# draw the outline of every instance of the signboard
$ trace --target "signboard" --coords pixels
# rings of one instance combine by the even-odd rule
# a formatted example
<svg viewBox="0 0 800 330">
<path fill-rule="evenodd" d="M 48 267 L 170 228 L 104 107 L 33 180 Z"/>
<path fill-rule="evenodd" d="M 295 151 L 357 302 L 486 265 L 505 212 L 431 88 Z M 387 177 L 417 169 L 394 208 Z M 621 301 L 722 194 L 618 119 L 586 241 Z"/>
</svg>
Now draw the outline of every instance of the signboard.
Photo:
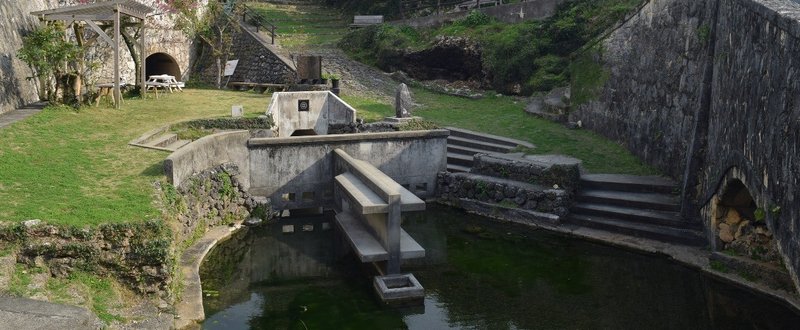
<svg viewBox="0 0 800 330">
<path fill-rule="evenodd" d="M 232 76 L 238 64 L 238 60 L 229 60 L 231 61 L 227 61 L 225 67 L 223 76 Z"/>
<path fill-rule="evenodd" d="M 233 105 L 231 109 L 231 114 L 233 118 L 239 118 L 243 116 L 243 106 L 241 105 Z"/>
</svg>

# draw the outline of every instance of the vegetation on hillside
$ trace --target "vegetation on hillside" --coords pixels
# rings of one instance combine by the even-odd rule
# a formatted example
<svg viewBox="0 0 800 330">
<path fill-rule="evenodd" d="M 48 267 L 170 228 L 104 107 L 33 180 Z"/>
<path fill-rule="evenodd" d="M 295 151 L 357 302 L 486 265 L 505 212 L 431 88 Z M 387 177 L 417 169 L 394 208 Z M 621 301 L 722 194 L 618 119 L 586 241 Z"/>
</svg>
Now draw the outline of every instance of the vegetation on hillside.
<svg viewBox="0 0 800 330">
<path fill-rule="evenodd" d="M 470 38 L 479 43 L 482 49 L 483 66 L 490 75 L 491 88 L 506 93 L 529 95 L 537 91 L 543 91 L 568 84 L 571 78 L 570 63 L 578 50 L 612 26 L 639 5 L 643 0 L 570 0 L 561 5 L 554 16 L 545 20 L 511 24 L 499 22 L 477 11 L 454 23 L 433 29 L 416 29 L 386 24 L 353 31 L 342 39 L 339 46 L 357 60 L 384 68 L 392 61 L 406 53 L 430 47 L 438 36 L 457 36 Z"/>
</svg>

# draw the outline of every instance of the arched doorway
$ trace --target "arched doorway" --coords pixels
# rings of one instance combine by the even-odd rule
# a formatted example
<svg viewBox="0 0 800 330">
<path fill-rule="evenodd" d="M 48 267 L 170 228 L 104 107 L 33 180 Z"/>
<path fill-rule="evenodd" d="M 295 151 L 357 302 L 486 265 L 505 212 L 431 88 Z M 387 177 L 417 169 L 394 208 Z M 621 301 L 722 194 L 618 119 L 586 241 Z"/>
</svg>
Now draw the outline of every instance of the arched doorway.
<svg viewBox="0 0 800 330">
<path fill-rule="evenodd" d="M 179 66 L 173 57 L 165 53 L 154 53 L 146 58 L 146 76 L 167 74 L 174 76 L 176 80 L 181 81 L 181 74 Z"/>
</svg>

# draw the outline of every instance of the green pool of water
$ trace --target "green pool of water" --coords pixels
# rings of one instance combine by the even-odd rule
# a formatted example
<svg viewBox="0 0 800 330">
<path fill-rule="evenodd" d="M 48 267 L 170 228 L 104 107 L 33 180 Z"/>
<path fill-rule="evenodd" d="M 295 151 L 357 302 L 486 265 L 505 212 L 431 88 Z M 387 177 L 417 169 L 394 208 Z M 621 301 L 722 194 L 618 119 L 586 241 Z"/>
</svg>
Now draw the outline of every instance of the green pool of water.
<svg viewBox="0 0 800 330">
<path fill-rule="evenodd" d="M 800 324 L 800 314 L 781 303 L 716 280 L 660 257 L 650 256 L 519 226 L 499 223 L 443 207 L 431 206 L 426 212 L 405 217 L 403 226 L 426 250 L 427 258 L 403 265 L 403 272 L 412 272 L 426 289 L 424 306 L 398 309 L 382 307 L 372 291 L 369 268 L 356 262 L 336 234 L 330 219 L 323 217 L 283 220 L 277 225 L 237 233 L 234 238 L 221 244 L 210 253 L 201 270 L 206 314 L 204 329 L 609 329 L 791 329 Z M 295 225 L 294 233 L 282 234 L 282 225 Z"/>
</svg>

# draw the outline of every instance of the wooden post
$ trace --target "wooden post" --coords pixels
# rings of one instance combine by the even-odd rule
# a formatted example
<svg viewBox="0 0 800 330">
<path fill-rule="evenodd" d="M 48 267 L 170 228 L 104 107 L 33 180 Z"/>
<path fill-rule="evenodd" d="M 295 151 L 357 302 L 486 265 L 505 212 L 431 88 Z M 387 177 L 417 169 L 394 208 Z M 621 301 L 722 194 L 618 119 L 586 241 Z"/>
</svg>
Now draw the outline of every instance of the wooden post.
<svg viewBox="0 0 800 330">
<path fill-rule="evenodd" d="M 114 40 L 113 38 L 114 46 L 114 90 L 115 108 L 119 110 L 121 103 L 120 76 L 120 67 L 119 63 L 120 57 L 119 51 L 120 29 L 120 14 L 118 4 L 115 8 L 114 25 Z"/>
<path fill-rule="evenodd" d="M 441 0 L 437 0 L 437 6 L 436 13 L 438 16 L 441 12 Z"/>
<path fill-rule="evenodd" d="M 143 100 L 146 99 L 146 49 L 145 32 L 145 28 L 146 16 L 141 18 L 140 37 L 141 51 L 140 71 L 140 93 Z"/>
</svg>

